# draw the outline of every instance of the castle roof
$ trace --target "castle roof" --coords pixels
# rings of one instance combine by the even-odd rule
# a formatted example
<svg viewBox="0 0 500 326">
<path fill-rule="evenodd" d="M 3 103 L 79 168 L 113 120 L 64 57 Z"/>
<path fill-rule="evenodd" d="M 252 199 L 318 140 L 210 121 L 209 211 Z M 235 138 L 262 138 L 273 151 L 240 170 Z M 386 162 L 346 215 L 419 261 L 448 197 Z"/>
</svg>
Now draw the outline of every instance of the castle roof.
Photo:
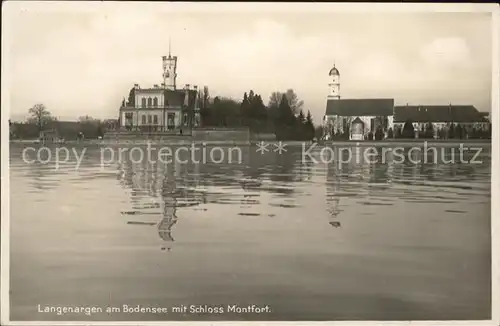
<svg viewBox="0 0 500 326">
<path fill-rule="evenodd" d="M 394 105 L 394 99 L 331 99 L 327 101 L 326 115 L 351 116 L 389 116 L 393 115 Z"/>
</svg>

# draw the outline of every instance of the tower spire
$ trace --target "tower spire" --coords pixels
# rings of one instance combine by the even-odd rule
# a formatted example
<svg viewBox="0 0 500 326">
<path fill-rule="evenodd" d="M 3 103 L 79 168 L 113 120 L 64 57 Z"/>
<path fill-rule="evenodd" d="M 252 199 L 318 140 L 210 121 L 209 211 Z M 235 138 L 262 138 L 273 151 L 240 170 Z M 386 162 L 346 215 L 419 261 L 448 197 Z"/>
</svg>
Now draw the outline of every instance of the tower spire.
<svg viewBox="0 0 500 326">
<path fill-rule="evenodd" d="M 169 58 L 171 58 L 171 38 L 169 35 Z"/>
</svg>

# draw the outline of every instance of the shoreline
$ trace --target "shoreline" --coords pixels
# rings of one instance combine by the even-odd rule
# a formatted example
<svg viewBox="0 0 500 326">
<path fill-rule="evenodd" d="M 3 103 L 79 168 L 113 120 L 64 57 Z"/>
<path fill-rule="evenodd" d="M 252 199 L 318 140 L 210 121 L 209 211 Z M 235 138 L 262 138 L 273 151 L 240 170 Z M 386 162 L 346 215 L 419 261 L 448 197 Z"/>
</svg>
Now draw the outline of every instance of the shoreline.
<svg viewBox="0 0 500 326">
<path fill-rule="evenodd" d="M 368 146 L 379 147 L 384 146 L 391 147 L 400 146 L 407 147 L 423 145 L 441 147 L 455 147 L 464 144 L 473 144 L 481 146 L 491 146 L 493 141 L 486 139 L 440 140 L 418 139 L 396 139 L 392 140 L 372 141 L 365 140 L 361 141 L 344 140 L 340 141 L 325 141 L 314 143 L 310 141 L 280 141 L 284 146 L 312 146 L 316 143 L 316 147 L 333 146 L 368 147 Z M 95 145 L 99 146 L 106 145 L 147 145 L 148 143 L 152 145 L 191 146 L 192 144 L 200 146 L 206 145 L 213 146 L 219 145 L 226 146 L 256 146 L 262 141 L 254 140 L 208 140 L 204 141 L 198 140 L 146 140 L 142 139 L 130 140 L 102 140 L 66 141 L 63 143 L 41 143 L 34 140 L 19 140 L 15 139 L 8 142 L 11 144 L 25 144 L 45 146 L 82 145 Z M 263 141 L 264 144 L 270 144 L 281 143 L 277 139 L 270 141 Z"/>
</svg>

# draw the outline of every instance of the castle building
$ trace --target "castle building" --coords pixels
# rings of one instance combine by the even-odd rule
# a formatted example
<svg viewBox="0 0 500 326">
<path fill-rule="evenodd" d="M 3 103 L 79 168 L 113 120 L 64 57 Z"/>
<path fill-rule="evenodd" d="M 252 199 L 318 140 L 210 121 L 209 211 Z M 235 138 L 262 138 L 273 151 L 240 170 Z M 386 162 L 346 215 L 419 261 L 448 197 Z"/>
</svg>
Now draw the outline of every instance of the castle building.
<svg viewBox="0 0 500 326">
<path fill-rule="evenodd" d="M 201 121 L 198 100 L 198 90 L 197 86 L 190 87 L 190 84 L 186 84 L 183 89 L 178 89 L 176 84 L 178 56 L 172 56 L 169 52 L 169 56 L 162 56 L 163 70 L 163 82 L 161 86 L 157 84 L 150 88 L 141 88 L 137 83 L 131 90 L 127 101 L 124 99 L 120 108 L 119 123 L 121 129 L 130 131 L 134 130 L 147 131 L 157 131 L 182 130 L 182 128 L 189 128 L 199 126 Z"/>
<path fill-rule="evenodd" d="M 323 123 L 324 127 L 324 139 L 331 139 L 336 135 L 347 133 L 348 140 L 360 140 L 367 139 L 370 133 L 375 134 L 377 130 L 381 130 L 386 136 L 388 130 L 397 128 L 402 129 L 406 122 L 411 122 L 415 131 L 424 129 L 430 122 L 433 126 L 433 130 L 438 130 L 442 128 L 449 128 L 451 124 L 455 125 L 459 124 L 465 128 L 486 130 L 489 126 L 488 113 L 479 112 L 473 105 L 439 105 L 395 106 L 393 98 L 361 99 L 340 99 L 340 74 L 334 63 L 333 67 L 329 72 L 329 91 Z"/>
</svg>

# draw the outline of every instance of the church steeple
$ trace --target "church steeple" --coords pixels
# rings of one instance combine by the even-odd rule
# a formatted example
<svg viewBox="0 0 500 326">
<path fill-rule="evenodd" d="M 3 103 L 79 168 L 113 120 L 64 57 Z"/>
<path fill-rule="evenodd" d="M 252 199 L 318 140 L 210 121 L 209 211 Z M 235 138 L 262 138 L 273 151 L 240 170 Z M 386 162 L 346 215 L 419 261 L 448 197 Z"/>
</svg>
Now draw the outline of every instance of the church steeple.
<svg viewBox="0 0 500 326">
<path fill-rule="evenodd" d="M 328 86 L 329 84 L 329 89 L 330 89 L 328 97 L 330 99 L 340 99 L 340 74 L 338 69 L 337 69 L 335 65 L 335 60 L 334 63 L 333 67 L 329 72 L 329 76 L 330 80 Z"/>
<path fill-rule="evenodd" d="M 171 58 L 171 39 L 169 35 L 169 53 L 168 57 Z"/>
</svg>

